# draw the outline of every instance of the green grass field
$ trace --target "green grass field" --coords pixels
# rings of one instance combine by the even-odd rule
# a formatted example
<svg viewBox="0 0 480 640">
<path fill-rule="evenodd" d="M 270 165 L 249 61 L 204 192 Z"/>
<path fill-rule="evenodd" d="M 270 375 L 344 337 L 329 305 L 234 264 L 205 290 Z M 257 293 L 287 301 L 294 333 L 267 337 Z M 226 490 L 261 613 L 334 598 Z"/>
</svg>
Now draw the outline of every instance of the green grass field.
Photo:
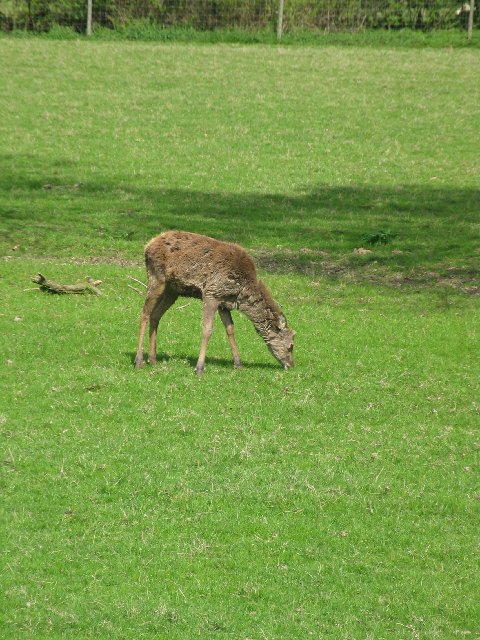
<svg viewBox="0 0 480 640">
<path fill-rule="evenodd" d="M 479 369 L 480 158 L 478 144 L 480 51 L 476 49 L 419 49 L 379 47 L 296 47 L 67 41 L 0 38 L 0 214 L 1 441 L 2 453 L 0 636 L 6 640 L 56 638 L 131 639 L 435 639 L 480 638 L 478 537 Z M 260 272 L 297 333 L 294 370 L 281 371 L 245 316 L 235 315 L 237 340 L 245 368 L 235 372 L 221 322 L 217 323 L 209 348 L 205 375 L 199 380 L 193 371 L 200 344 L 200 302 L 183 300 L 163 318 L 159 333 L 160 363 L 137 372 L 132 368 L 142 298 L 128 286 L 145 279 L 141 258 L 146 240 L 167 228 L 186 229 L 241 243 L 257 258 Z M 103 296 L 54 296 L 32 290 L 30 279 L 37 272 L 70 284 L 88 274 L 102 280 Z"/>
</svg>

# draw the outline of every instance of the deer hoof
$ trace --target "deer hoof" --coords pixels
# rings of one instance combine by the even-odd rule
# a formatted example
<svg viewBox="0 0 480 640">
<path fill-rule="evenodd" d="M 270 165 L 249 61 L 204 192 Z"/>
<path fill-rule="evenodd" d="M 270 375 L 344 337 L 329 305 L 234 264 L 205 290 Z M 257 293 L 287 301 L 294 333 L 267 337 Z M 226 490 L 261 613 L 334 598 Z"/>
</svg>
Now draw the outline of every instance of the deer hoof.
<svg viewBox="0 0 480 640">
<path fill-rule="evenodd" d="M 135 359 L 135 367 L 136 369 L 140 369 L 143 368 L 144 365 L 143 358 L 141 359 L 137 359 L 139 358 Z"/>
<path fill-rule="evenodd" d="M 204 367 L 196 367 L 195 372 L 197 375 L 198 376 L 202 376 L 204 373 Z"/>
<path fill-rule="evenodd" d="M 156 364 L 157 360 L 156 356 L 149 356 L 148 361 L 149 364 L 152 365 Z"/>
</svg>

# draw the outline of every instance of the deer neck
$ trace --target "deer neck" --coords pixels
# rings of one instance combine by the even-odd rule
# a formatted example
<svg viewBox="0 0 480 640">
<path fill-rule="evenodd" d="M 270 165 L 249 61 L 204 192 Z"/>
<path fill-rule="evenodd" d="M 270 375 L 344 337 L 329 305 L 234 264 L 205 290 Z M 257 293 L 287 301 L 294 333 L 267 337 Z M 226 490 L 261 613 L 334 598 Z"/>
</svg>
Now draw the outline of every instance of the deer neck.
<svg viewBox="0 0 480 640">
<path fill-rule="evenodd" d="M 278 334 L 278 313 L 270 307 L 271 305 L 260 289 L 254 288 L 243 292 L 238 301 L 238 309 L 242 312 L 250 319 L 257 331 L 267 343 L 273 335 Z"/>
</svg>

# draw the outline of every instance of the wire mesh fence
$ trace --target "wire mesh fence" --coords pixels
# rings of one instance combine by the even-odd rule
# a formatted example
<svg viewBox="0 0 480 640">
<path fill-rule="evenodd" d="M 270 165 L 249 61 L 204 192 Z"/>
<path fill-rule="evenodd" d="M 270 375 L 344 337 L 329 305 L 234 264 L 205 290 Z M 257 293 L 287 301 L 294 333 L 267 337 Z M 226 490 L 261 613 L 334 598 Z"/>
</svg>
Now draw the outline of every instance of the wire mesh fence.
<svg viewBox="0 0 480 640">
<path fill-rule="evenodd" d="M 473 11 L 474 0 L 468 2 L 456 0 L 0 0 L 0 30 L 23 29 L 37 31 L 47 31 L 55 26 L 67 26 L 81 33 L 86 31 L 90 5 L 93 28 L 100 26 L 112 29 L 119 29 L 134 22 L 165 27 L 186 27 L 199 30 L 230 29 L 260 30 L 270 28 L 278 33 L 305 30 L 332 31 L 356 31 L 366 29 L 400 29 L 405 28 L 426 30 L 459 28 L 480 27 L 480 11 Z"/>
</svg>

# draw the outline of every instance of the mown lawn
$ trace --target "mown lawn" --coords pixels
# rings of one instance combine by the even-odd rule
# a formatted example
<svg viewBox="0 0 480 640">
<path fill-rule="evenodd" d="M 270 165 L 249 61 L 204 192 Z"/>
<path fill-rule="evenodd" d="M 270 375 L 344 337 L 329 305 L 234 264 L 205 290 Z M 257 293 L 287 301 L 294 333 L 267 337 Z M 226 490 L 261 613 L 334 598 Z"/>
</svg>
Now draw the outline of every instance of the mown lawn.
<svg viewBox="0 0 480 640">
<path fill-rule="evenodd" d="M 1 499 L 1 638 L 220 638 L 445 639 L 480 637 L 478 573 L 479 328 L 478 277 L 480 219 L 478 133 L 478 51 L 339 47 L 329 48 L 42 41 L 1 38 L 0 284 L 2 495 Z M 246 368 L 235 372 L 220 321 L 211 339 L 204 378 L 192 373 L 200 342 L 200 303 L 184 299 L 163 318 L 159 334 L 160 363 L 137 372 L 132 368 L 142 298 L 128 286 L 145 279 L 141 253 L 148 238 L 167 228 L 182 228 L 240 242 L 257 257 L 262 275 L 296 332 L 296 368 L 281 371 L 246 318 L 236 315 L 237 339 Z M 103 280 L 103 296 L 53 296 L 32 290 L 31 276 L 38 272 L 66 283 L 90 275 Z M 379 234 L 387 243 L 370 244 Z"/>
</svg>

